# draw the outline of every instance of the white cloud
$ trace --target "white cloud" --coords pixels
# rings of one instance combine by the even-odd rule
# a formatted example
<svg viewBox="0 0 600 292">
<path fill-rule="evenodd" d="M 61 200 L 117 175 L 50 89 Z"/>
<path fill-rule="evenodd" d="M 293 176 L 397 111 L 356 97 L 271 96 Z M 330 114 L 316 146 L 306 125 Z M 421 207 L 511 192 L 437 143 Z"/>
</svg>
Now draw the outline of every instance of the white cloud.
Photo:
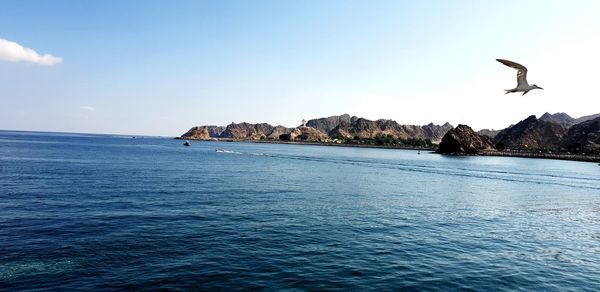
<svg viewBox="0 0 600 292">
<path fill-rule="evenodd" d="M 80 109 L 86 111 L 95 111 L 95 108 L 91 106 L 89 106 L 83 105 L 85 106 L 80 106 Z"/>
<path fill-rule="evenodd" d="M 13 62 L 24 61 L 34 63 L 41 65 L 53 65 L 62 62 L 62 58 L 56 57 L 49 54 L 40 55 L 32 49 L 24 47 L 17 43 L 4 39 L 0 38 L 0 60 Z"/>
</svg>

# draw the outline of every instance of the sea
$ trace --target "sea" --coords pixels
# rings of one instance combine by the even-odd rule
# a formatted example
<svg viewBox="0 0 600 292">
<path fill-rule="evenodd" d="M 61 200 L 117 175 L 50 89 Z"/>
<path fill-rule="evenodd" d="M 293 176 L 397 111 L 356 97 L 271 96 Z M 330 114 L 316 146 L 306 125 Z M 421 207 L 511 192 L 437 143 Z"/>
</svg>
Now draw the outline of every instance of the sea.
<svg viewBox="0 0 600 292">
<path fill-rule="evenodd" d="M 600 167 L 597 163 L 504 157 L 444 156 L 422 151 L 305 145 L 195 141 L 188 148 L 172 138 L 109 135 L 0 131 L 0 290 L 108 291 L 121 290 L 267 290 L 322 290 L 387 291 L 391 290 L 562 291 L 600 291 Z"/>
</svg>

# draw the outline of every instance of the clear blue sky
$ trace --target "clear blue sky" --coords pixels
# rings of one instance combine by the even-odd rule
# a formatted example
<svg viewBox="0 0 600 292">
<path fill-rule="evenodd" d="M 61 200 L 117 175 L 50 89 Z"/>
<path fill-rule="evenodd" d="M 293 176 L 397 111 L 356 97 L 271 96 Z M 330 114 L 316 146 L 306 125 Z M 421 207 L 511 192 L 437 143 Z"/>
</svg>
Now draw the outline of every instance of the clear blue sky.
<svg viewBox="0 0 600 292">
<path fill-rule="evenodd" d="M 600 1 L 220 1 L 5 1 L 0 2 L 0 39 L 34 50 L 40 55 L 49 54 L 62 60 L 51 65 L 25 61 L 0 60 L 0 129 L 34 130 L 159 135 L 178 135 L 195 125 L 248 121 L 297 126 L 301 120 L 345 113 L 374 119 L 391 118 L 403 124 L 465 123 L 477 128 L 502 128 L 534 114 L 563 111 L 575 117 L 600 112 L 600 97 L 595 86 L 599 83 L 600 53 Z M 529 68 L 528 80 L 545 88 L 523 96 L 519 94 L 505 95 L 503 90 L 516 86 L 515 71 L 496 62 L 497 57 L 520 62 Z"/>
</svg>

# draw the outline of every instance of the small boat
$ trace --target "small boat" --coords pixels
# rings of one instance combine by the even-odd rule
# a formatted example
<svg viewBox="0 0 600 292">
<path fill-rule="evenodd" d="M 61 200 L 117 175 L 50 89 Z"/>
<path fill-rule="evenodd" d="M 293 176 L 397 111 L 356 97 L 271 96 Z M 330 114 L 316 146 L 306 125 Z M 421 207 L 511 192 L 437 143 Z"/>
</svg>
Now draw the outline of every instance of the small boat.
<svg viewBox="0 0 600 292">
<path fill-rule="evenodd" d="M 214 151 L 221 153 L 225 152 L 225 150 L 220 148 L 218 148 Z"/>
<path fill-rule="evenodd" d="M 182 144 L 185 146 L 191 146 L 190 142 L 188 141 L 186 141 Z"/>
</svg>

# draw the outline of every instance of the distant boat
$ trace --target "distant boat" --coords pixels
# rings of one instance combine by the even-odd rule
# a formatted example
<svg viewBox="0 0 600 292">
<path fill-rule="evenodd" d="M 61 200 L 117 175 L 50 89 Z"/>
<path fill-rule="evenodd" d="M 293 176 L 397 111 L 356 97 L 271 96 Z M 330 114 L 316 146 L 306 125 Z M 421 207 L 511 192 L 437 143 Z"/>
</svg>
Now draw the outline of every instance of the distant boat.
<svg viewBox="0 0 600 292">
<path fill-rule="evenodd" d="M 220 148 L 219 148 L 214 151 L 219 152 L 221 153 L 226 151 L 225 150 Z"/>
<path fill-rule="evenodd" d="M 190 142 L 188 141 L 186 141 L 182 144 L 185 146 L 191 146 Z"/>
<path fill-rule="evenodd" d="M 420 155 L 421 154 L 420 151 L 419 149 L 417 154 Z"/>
</svg>

